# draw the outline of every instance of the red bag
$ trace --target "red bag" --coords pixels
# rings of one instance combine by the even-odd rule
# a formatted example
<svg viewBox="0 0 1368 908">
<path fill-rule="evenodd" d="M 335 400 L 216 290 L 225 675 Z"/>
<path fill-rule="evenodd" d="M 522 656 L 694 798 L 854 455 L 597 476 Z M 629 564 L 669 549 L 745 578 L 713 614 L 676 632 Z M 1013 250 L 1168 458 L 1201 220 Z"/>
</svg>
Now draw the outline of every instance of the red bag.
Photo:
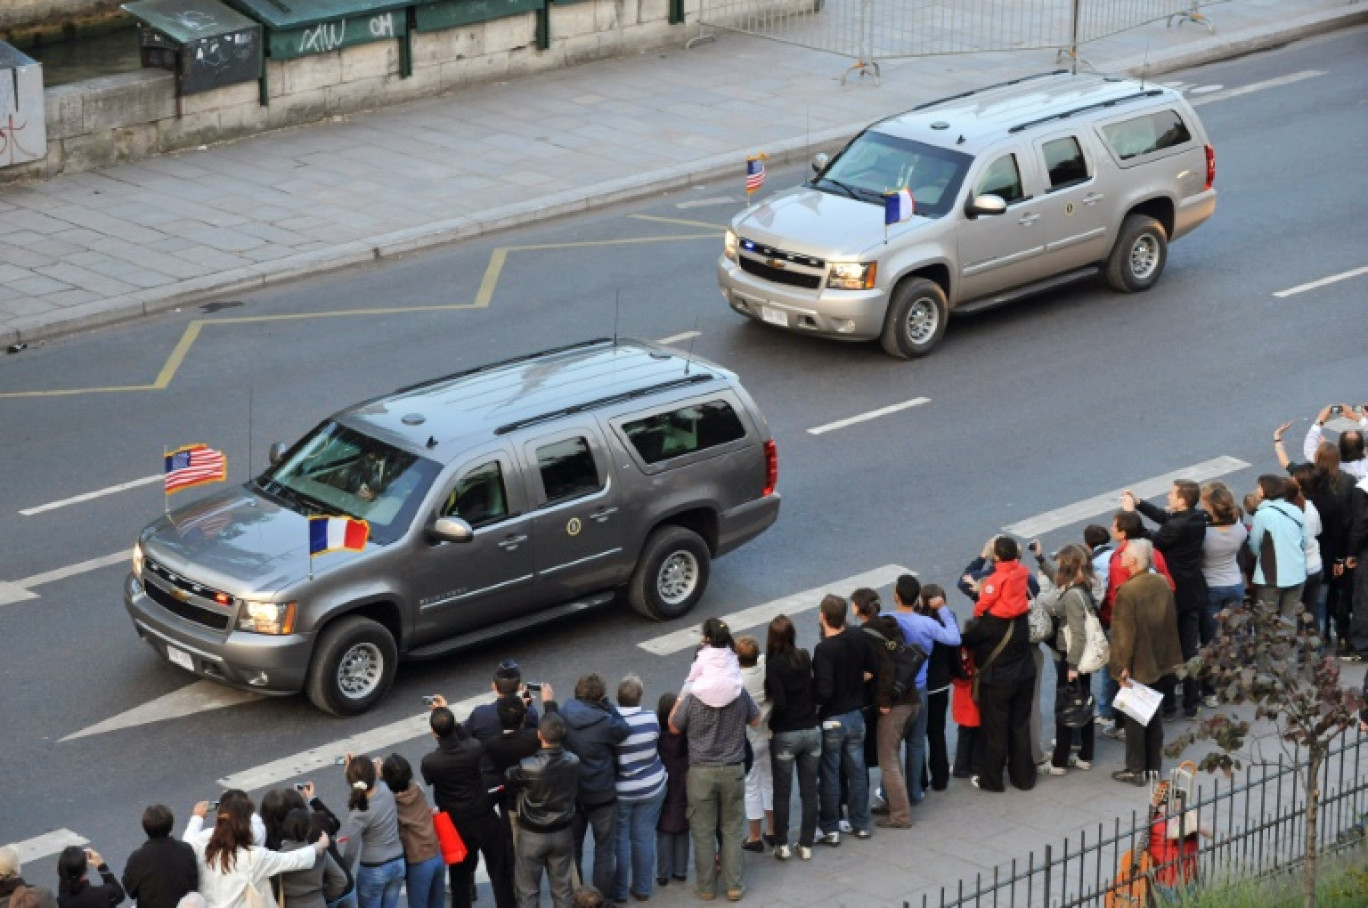
<svg viewBox="0 0 1368 908">
<path fill-rule="evenodd" d="M 461 864 L 467 857 L 467 849 L 449 814 L 443 811 L 433 811 L 433 824 L 440 846 L 444 862 L 448 865 Z"/>
</svg>

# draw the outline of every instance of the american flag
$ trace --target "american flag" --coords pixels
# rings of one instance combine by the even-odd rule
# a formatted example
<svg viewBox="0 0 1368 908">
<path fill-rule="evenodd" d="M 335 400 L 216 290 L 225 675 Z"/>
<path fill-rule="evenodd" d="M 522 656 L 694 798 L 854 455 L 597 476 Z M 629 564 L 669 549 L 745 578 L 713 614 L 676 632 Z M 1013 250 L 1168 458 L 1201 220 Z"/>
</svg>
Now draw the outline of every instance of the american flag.
<svg viewBox="0 0 1368 908">
<path fill-rule="evenodd" d="M 197 444 L 184 447 L 164 455 L 164 487 L 167 494 L 205 483 L 225 480 L 227 473 L 226 459 L 223 453 L 202 444 Z"/>
<path fill-rule="evenodd" d="M 746 187 L 748 195 L 752 194 L 759 189 L 763 184 L 765 179 L 766 173 L 763 161 L 756 159 L 749 159 L 747 162 L 747 176 Z"/>
</svg>

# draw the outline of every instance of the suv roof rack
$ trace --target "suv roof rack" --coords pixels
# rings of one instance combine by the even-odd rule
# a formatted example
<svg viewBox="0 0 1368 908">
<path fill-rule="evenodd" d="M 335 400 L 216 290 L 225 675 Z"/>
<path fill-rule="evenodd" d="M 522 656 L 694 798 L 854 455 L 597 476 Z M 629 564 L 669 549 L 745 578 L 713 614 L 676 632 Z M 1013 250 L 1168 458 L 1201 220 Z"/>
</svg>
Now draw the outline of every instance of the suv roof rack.
<svg viewBox="0 0 1368 908">
<path fill-rule="evenodd" d="M 948 102 L 965 98 L 984 92 L 1015 85 L 1036 79 L 1052 77 L 1071 73 L 1069 69 L 1058 69 L 1051 71 L 1038 73 L 1021 77 L 966 91 L 953 95 L 922 103 L 910 109 L 908 113 L 927 109 Z"/>
<path fill-rule="evenodd" d="M 1150 89 L 1112 99 L 1093 103 L 1021 123 L 1009 128 L 1008 132 L 1013 134 L 1049 121 L 1065 119 L 1077 114 L 1097 109 L 1134 101 L 1144 98 L 1158 96 L 1164 93 L 1163 89 Z"/>
<path fill-rule="evenodd" d="M 711 380 L 715 377 L 711 373 L 702 372 L 643 387 L 536 415 L 503 425 L 493 431 L 496 436 L 507 434 L 518 429 L 564 416 L 592 410 L 677 387 L 683 387 Z"/>
<path fill-rule="evenodd" d="M 467 376 L 518 363 L 577 349 L 616 342 L 613 338 L 603 337 L 551 348 L 490 363 L 424 381 L 396 389 L 393 394 L 410 392 Z"/>
</svg>

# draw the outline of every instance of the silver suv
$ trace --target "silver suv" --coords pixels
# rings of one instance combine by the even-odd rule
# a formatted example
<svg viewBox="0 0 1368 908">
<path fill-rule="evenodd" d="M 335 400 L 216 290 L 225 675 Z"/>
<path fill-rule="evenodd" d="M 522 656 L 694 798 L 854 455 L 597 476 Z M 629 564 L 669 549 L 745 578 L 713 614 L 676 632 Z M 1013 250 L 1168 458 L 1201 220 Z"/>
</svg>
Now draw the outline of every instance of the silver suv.
<svg viewBox="0 0 1368 908">
<path fill-rule="evenodd" d="M 792 331 L 857 342 L 879 338 L 886 352 L 901 359 L 925 355 L 942 340 L 950 312 L 985 309 L 1103 271 L 1110 286 L 1125 293 L 1148 290 L 1166 265 L 1167 245 L 1204 222 L 1215 210 L 1215 154 L 1191 105 L 1176 91 L 1124 79 L 1060 71 L 1032 76 L 934 101 L 869 126 L 832 159 L 817 155 L 813 180 L 745 210 L 732 220 L 717 267 L 721 293 L 735 312 Z M 885 226 L 885 199 L 905 188 L 912 195 L 912 217 Z"/>
<path fill-rule="evenodd" d="M 410 387 L 338 412 L 289 449 L 273 445 L 270 469 L 240 487 L 221 491 L 151 522 L 138 537 L 124 599 L 138 634 L 164 658 L 201 676 L 265 693 L 305 692 L 319 708 L 335 714 L 358 714 L 376 703 L 390 686 L 399 658 L 431 658 L 613 600 L 621 591 L 634 609 L 655 620 L 686 614 L 704 593 L 713 559 L 756 537 L 778 518 L 777 452 L 765 420 L 734 374 L 707 362 L 648 343 L 605 338 L 479 367 Z M 365 549 L 310 557 L 308 519 L 320 515 L 348 515 L 370 525 Z"/>
</svg>

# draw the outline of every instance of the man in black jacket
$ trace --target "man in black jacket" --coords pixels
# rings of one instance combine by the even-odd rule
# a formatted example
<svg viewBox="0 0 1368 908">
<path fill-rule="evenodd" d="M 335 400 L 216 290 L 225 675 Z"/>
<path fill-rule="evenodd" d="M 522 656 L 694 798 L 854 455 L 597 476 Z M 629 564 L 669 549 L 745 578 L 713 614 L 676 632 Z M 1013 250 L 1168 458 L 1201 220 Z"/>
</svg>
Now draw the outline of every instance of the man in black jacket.
<svg viewBox="0 0 1368 908">
<path fill-rule="evenodd" d="M 875 677 L 878 667 L 871 648 L 858 629 L 847 627 L 848 604 L 841 596 L 826 595 L 819 606 L 819 619 L 822 636 L 814 651 L 814 688 L 822 732 L 822 753 L 820 767 L 820 833 L 817 843 L 839 845 L 841 780 L 844 775 L 848 790 L 848 819 L 856 838 L 868 838 L 872 835 L 867 773 L 864 755 L 864 743 L 867 732 L 861 710 L 865 682 Z"/>
<path fill-rule="evenodd" d="M 1207 586 L 1202 569 L 1204 540 L 1209 520 L 1205 511 L 1199 507 L 1201 487 L 1191 480 L 1177 479 L 1167 495 L 1167 511 L 1140 499 L 1127 489 L 1122 495 L 1122 509 L 1128 511 L 1137 511 L 1160 526 L 1150 539 L 1155 548 L 1164 555 L 1174 584 L 1179 638 L 1184 659 L 1190 659 L 1210 640 L 1201 638 L 1201 614 L 1207 599 Z M 1202 694 L 1196 678 L 1188 677 L 1182 681 L 1182 705 L 1185 718 L 1196 718 Z M 1176 716 L 1177 704 L 1170 701 L 1164 705 L 1165 719 Z M 1214 691 L 1207 691 L 1208 695 L 1214 698 Z"/>
<path fill-rule="evenodd" d="M 983 773 L 971 779 L 975 787 L 985 791 L 1002 792 L 1004 766 L 1011 783 L 1020 790 L 1029 790 L 1035 786 L 1037 770 L 1031 751 L 1030 718 L 1036 669 L 1029 650 L 1038 648 L 1029 642 L 1029 619 L 1026 614 L 1010 620 L 986 614 L 967 623 L 962 635 L 962 644 L 972 652 L 978 676 L 978 703 L 981 719 Z"/>
<path fill-rule="evenodd" d="M 482 770 L 484 747 L 458 723 L 442 697 L 435 698 L 430 718 L 430 728 L 437 741 L 437 748 L 423 757 L 421 764 L 422 777 L 432 788 L 436 808 L 449 814 L 467 849 L 465 861 L 449 867 L 452 904 L 458 908 L 471 908 L 471 885 L 480 854 L 484 855 L 497 908 L 513 908 L 515 901 L 513 886 L 512 845 L 507 828 L 495 814 Z"/>
<path fill-rule="evenodd" d="M 575 899 L 572 872 L 574 853 L 573 826 L 576 810 L 579 769 L 579 759 L 561 748 L 567 729 L 561 717 L 549 708 L 538 727 L 539 751 L 506 770 L 505 778 L 515 797 L 520 831 L 516 852 L 515 880 L 519 906 L 537 906 L 539 902 L 542 871 L 546 869 L 554 908 L 569 908 Z"/>
<path fill-rule="evenodd" d="M 147 806 L 142 816 L 142 826 L 149 839 L 128 858 L 122 880 L 124 888 L 129 898 L 143 908 L 174 908 L 185 894 L 198 889 L 198 867 L 194 851 L 189 845 L 173 838 L 174 817 L 168 807 L 160 804 Z"/>
</svg>

